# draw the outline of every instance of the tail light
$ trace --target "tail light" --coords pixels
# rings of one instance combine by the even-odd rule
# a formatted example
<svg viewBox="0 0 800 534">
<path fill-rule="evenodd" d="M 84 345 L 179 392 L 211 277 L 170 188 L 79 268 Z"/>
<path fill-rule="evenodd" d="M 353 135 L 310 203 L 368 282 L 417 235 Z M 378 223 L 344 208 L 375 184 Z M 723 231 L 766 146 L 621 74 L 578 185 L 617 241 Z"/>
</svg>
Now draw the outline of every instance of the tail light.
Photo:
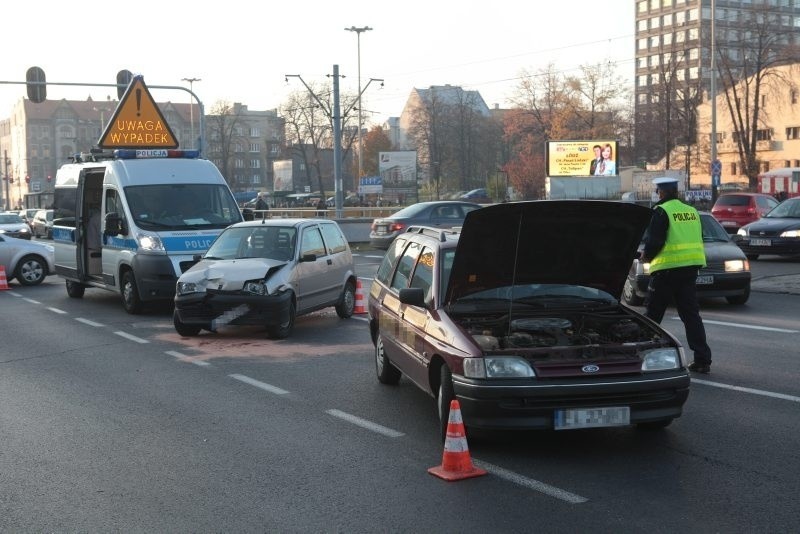
<svg viewBox="0 0 800 534">
<path fill-rule="evenodd" d="M 401 231 L 407 226 L 403 223 L 398 222 L 394 222 L 389 225 L 389 231 L 391 232 L 400 231 Z"/>
</svg>

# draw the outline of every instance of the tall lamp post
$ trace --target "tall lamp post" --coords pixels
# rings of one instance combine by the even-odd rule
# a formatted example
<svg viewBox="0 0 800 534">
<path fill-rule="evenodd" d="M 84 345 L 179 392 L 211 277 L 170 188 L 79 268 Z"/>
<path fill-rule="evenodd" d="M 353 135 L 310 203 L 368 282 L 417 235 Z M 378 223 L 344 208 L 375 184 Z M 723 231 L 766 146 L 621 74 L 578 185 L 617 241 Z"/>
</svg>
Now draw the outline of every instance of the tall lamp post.
<svg viewBox="0 0 800 534">
<path fill-rule="evenodd" d="M 362 92 L 361 87 L 361 73 L 360 50 L 360 37 L 361 33 L 374 29 L 368 26 L 360 27 L 351 26 L 350 28 L 343 28 L 347 31 L 355 32 L 357 36 L 358 68 L 358 153 L 358 159 L 357 180 L 360 180 L 362 172 L 363 164 L 362 128 L 362 111 L 361 96 Z"/>
<path fill-rule="evenodd" d="M 193 87 L 193 83 L 196 82 L 203 81 L 199 78 L 182 78 L 182 81 L 188 82 L 190 85 L 190 91 L 192 94 L 192 100 L 190 100 L 190 127 L 192 143 L 192 148 L 195 148 L 194 126 L 193 117 L 194 98 Z"/>
</svg>

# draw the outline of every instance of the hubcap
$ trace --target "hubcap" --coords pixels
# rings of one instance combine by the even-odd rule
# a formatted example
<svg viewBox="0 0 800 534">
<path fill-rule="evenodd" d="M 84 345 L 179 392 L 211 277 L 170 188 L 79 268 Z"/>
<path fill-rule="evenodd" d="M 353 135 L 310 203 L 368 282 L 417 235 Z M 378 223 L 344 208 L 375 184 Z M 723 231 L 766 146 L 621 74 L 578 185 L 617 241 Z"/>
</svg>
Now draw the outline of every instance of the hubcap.
<svg viewBox="0 0 800 534">
<path fill-rule="evenodd" d="M 22 276 L 26 281 L 30 282 L 34 282 L 40 279 L 43 274 L 43 270 L 40 264 L 36 262 L 28 262 L 23 265 L 21 270 Z"/>
</svg>

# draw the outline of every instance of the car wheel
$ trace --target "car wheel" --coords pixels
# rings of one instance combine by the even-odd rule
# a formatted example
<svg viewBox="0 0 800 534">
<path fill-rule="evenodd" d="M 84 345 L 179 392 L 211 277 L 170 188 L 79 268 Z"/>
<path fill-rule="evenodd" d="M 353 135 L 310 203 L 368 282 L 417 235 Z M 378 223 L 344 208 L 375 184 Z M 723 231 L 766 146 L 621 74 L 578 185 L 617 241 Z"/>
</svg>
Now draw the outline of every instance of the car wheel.
<svg viewBox="0 0 800 534">
<path fill-rule="evenodd" d="M 746 254 L 746 258 L 753 261 L 758 259 L 759 255 L 760 254 Z"/>
<path fill-rule="evenodd" d="M 396 385 L 399 381 L 401 377 L 401 373 L 391 362 L 386 355 L 385 352 L 380 334 L 378 334 L 375 346 L 376 373 L 379 382 L 388 385 Z"/>
<path fill-rule="evenodd" d="M 23 257 L 18 263 L 14 276 L 23 286 L 32 286 L 40 284 L 47 275 L 48 270 L 45 260 L 39 256 L 33 255 L 29 255 Z"/>
<path fill-rule="evenodd" d="M 268 337 L 272 339 L 284 339 L 289 337 L 293 329 L 296 311 L 293 299 L 290 304 L 286 320 L 281 324 L 268 327 L 267 332 Z"/>
<path fill-rule="evenodd" d="M 337 315 L 341 318 L 351 318 L 354 312 L 355 302 L 355 288 L 353 282 L 348 281 L 345 285 L 339 302 L 335 307 Z"/>
<path fill-rule="evenodd" d="M 750 295 L 750 287 L 748 286 L 745 290 L 743 294 L 734 296 L 730 296 L 726 297 L 727 302 L 732 305 L 741 305 L 745 304 L 748 300 Z"/>
<path fill-rule="evenodd" d="M 66 283 L 66 289 L 69 297 L 74 298 L 82 298 L 84 295 L 86 287 L 79 283 L 67 280 Z"/>
<path fill-rule="evenodd" d="M 173 310 L 173 322 L 176 332 L 180 335 L 186 337 L 190 337 L 198 335 L 202 327 L 195 325 L 188 325 L 180 321 L 179 316 L 177 310 Z"/>
<path fill-rule="evenodd" d="M 442 364 L 440 371 L 440 383 L 437 398 L 437 405 L 438 411 L 440 436 L 443 442 L 446 439 L 449 420 L 450 404 L 455 397 L 452 379 L 452 375 L 446 364 Z"/>
<path fill-rule="evenodd" d="M 672 423 L 673 419 L 669 419 L 640 423 L 636 424 L 636 429 L 643 431 L 655 431 L 660 430 L 667 427 Z"/>
<path fill-rule="evenodd" d="M 629 277 L 627 278 L 623 290 L 623 298 L 625 302 L 629 305 L 635 306 L 639 306 L 643 304 L 644 300 L 642 297 L 638 296 Z"/>
<path fill-rule="evenodd" d="M 121 296 L 125 310 L 130 314 L 139 314 L 142 310 L 142 304 L 133 272 L 129 270 L 124 272 L 122 277 Z"/>
</svg>

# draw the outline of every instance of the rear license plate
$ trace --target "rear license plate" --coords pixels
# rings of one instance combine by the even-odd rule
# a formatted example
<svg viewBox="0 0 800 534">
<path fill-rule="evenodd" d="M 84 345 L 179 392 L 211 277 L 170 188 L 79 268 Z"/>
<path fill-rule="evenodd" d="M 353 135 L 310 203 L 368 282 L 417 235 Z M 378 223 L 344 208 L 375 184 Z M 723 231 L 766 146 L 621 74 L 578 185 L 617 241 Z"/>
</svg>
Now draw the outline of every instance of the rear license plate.
<svg viewBox="0 0 800 534">
<path fill-rule="evenodd" d="M 622 407 L 613 407 L 586 409 L 572 409 L 556 410 L 554 416 L 554 426 L 555 430 L 562 430 L 601 427 L 622 426 L 630 424 L 630 408 L 626 406 Z"/>
<path fill-rule="evenodd" d="M 376 234 L 381 235 L 383 235 L 387 233 L 388 226 L 376 226 Z"/>
<path fill-rule="evenodd" d="M 696 278 L 696 284 L 699 285 L 709 285 L 714 283 L 714 279 L 713 275 L 701 275 Z"/>
<path fill-rule="evenodd" d="M 737 226 L 737 223 L 734 221 L 722 221 L 721 223 L 724 227 L 733 226 Z"/>
<path fill-rule="evenodd" d="M 769 239 L 764 239 L 752 238 L 754 239 L 750 239 L 750 245 L 753 246 L 771 246 L 771 240 Z"/>
</svg>

